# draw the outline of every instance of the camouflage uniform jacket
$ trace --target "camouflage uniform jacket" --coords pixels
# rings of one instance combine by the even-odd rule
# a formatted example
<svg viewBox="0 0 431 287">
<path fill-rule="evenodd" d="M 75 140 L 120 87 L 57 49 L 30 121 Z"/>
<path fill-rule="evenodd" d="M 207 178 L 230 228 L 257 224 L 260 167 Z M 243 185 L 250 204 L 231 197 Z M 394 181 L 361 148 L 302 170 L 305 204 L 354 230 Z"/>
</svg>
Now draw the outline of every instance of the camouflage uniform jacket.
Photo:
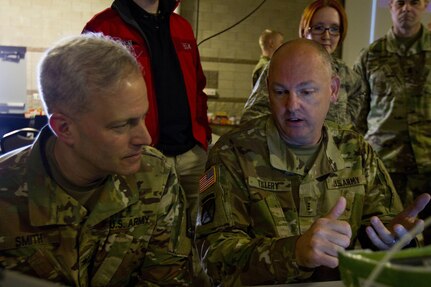
<svg viewBox="0 0 431 287">
<path fill-rule="evenodd" d="M 361 113 L 361 122 L 360 129 L 379 155 L 389 172 L 412 173 L 431 173 L 431 167 L 431 33 L 422 26 L 419 39 L 408 48 L 398 42 L 391 28 L 384 37 L 377 40 L 361 53 L 354 69 L 359 72 L 368 86 L 369 91 L 366 95 L 364 109 Z"/>
<path fill-rule="evenodd" d="M 241 128 L 222 136 L 210 152 L 206 175 L 201 179 L 200 202 L 196 241 L 208 273 L 212 277 L 216 284 L 222 282 L 227 286 L 237 286 L 294 282 L 306 279 L 310 274 L 302 270 L 295 264 L 295 243 L 298 237 L 307 230 L 314 221 L 328 212 L 340 196 L 347 198 L 347 209 L 339 219 L 348 221 L 352 228 L 352 247 L 355 242 L 359 227 L 368 223 L 371 216 L 377 215 L 386 223 L 402 210 L 401 202 L 383 165 L 369 145 L 360 135 L 349 129 L 340 129 L 332 123 L 325 124 L 323 143 L 314 163 L 308 172 L 304 168 L 304 163 L 290 151 L 280 137 L 271 117 L 265 116 L 248 122 Z"/>
<path fill-rule="evenodd" d="M 340 88 L 337 103 L 331 103 L 327 118 L 327 119 L 342 125 L 351 125 L 355 128 L 359 112 L 363 103 L 366 92 L 366 87 L 359 75 L 351 69 L 341 60 L 333 56 L 333 69 L 340 79 Z M 249 120 L 266 114 L 270 114 L 268 91 L 266 82 L 269 64 L 267 65 L 261 75 L 245 105 L 243 114 L 241 118 L 241 123 L 245 122 Z"/>
<path fill-rule="evenodd" d="M 191 242 L 186 236 L 186 223 L 184 218 L 185 197 L 172 168 L 166 164 L 164 157 L 155 149 L 148 147 L 143 151 L 141 170 L 132 176 L 111 176 L 105 181 L 99 200 L 90 213 L 51 179 L 44 150 L 46 139 L 52 136 L 48 128 L 44 128 L 33 146 L 17 150 L 0 157 L 0 266 L 38 277 L 72 286 L 143 286 L 188 285 L 190 281 L 188 256 L 191 249 Z"/>
<path fill-rule="evenodd" d="M 252 75 L 252 84 L 254 88 L 254 86 L 258 80 L 262 72 L 265 68 L 266 66 L 269 62 L 270 58 L 267 56 L 265 56 L 261 55 L 259 60 L 254 69 Z"/>
</svg>

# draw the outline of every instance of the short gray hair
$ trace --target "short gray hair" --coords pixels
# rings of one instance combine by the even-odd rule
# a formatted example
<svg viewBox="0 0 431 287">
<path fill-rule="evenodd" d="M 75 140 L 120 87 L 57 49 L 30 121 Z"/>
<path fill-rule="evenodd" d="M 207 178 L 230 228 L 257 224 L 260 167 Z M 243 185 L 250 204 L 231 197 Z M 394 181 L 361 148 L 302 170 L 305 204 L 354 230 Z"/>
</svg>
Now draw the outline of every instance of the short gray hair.
<svg viewBox="0 0 431 287">
<path fill-rule="evenodd" d="M 284 36 L 281 32 L 273 30 L 267 29 L 265 29 L 261 34 L 259 38 L 259 43 L 260 47 L 264 49 L 268 49 L 270 45 L 271 40 L 275 40 L 277 37 L 284 38 Z"/>
<path fill-rule="evenodd" d="M 88 33 L 82 35 L 65 38 L 44 53 L 38 68 L 38 86 L 46 112 L 49 116 L 54 112 L 60 112 L 72 115 L 88 111 L 91 96 L 102 95 L 115 93 L 120 84 L 131 75 L 139 75 L 141 71 L 140 67 L 130 49 L 124 44 L 100 33 Z"/>
</svg>

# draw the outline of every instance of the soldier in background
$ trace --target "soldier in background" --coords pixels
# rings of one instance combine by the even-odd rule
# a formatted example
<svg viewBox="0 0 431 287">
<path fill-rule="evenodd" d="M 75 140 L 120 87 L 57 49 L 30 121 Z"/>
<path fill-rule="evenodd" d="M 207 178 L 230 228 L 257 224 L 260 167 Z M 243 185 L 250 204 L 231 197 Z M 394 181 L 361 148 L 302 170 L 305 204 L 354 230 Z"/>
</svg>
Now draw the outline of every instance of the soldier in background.
<svg viewBox="0 0 431 287">
<path fill-rule="evenodd" d="M 268 63 L 272 55 L 275 51 L 284 41 L 284 37 L 282 33 L 277 31 L 269 30 L 271 29 L 265 29 L 261 34 L 259 38 L 259 45 L 261 49 L 261 55 L 259 60 L 253 71 L 252 76 L 252 86 L 254 87 L 257 81 L 263 70 Z"/>
<path fill-rule="evenodd" d="M 361 113 L 360 122 L 360 131 L 365 134 L 365 138 L 377 153 L 388 170 L 403 204 L 407 205 L 411 203 L 414 197 L 422 193 L 431 191 L 431 38 L 431 34 L 421 23 L 421 19 L 426 10 L 428 4 L 428 0 L 413 0 L 399 1 L 391 0 L 389 4 L 393 27 L 383 37 L 377 40 L 361 53 L 354 68 L 363 78 L 367 85 L 368 91 L 366 95 L 364 109 Z M 427 229 L 424 233 L 425 244 L 431 244 L 431 230 Z M 419 216 L 425 218 L 431 215 L 431 205 Z"/>
<path fill-rule="evenodd" d="M 364 95 L 366 91 L 365 85 L 359 75 L 351 69 L 340 59 L 335 56 L 337 47 L 341 45 L 347 34 L 348 24 L 346 13 L 341 3 L 337 0 L 317 0 L 310 3 L 304 10 L 299 25 L 299 37 L 313 40 L 323 45 L 328 52 L 332 55 L 333 67 L 337 75 L 340 79 L 340 89 L 337 101 L 331 104 L 327 115 L 327 119 L 340 124 L 356 127 L 357 111 L 359 111 L 362 104 Z M 245 122 L 251 119 L 270 113 L 268 96 L 268 92 L 266 84 L 268 68 L 266 66 L 245 105 L 241 119 L 241 123 Z"/>
<path fill-rule="evenodd" d="M 33 145 L 13 151 L 0 158 L 0 267 L 71 286 L 128 286 L 189 285 L 191 281 L 190 261 L 191 243 L 186 236 L 185 195 L 179 184 L 175 173 L 162 154 L 147 145 L 152 141 L 144 122 L 148 107 L 145 83 L 138 62 L 125 46 L 106 37 L 92 33 L 63 40 L 45 53 L 38 70 L 39 87 L 46 112 L 49 117 L 49 125 L 44 128 Z"/>
<path fill-rule="evenodd" d="M 331 57 L 322 46 L 314 41 L 298 38 L 281 46 L 273 55 L 268 72 L 268 88 L 272 116 L 260 117 L 221 137 L 211 150 L 205 176 L 201 179 L 200 198 L 196 241 L 206 270 L 216 285 L 221 283 L 225 286 L 239 286 L 296 282 L 298 281 L 331 279 L 320 266 L 333 268 L 338 266 L 337 251 L 341 248 L 354 248 L 357 238 L 364 247 L 386 250 L 393 246 L 397 240 L 417 224 L 423 225 L 423 220 L 417 220 L 416 216 L 430 200 L 430 195 L 426 194 L 419 196 L 413 205 L 403 211 L 400 200 L 382 163 L 362 136 L 352 130 L 324 122 L 331 101 L 335 101 L 338 93 L 340 81 L 331 71 Z"/>
</svg>

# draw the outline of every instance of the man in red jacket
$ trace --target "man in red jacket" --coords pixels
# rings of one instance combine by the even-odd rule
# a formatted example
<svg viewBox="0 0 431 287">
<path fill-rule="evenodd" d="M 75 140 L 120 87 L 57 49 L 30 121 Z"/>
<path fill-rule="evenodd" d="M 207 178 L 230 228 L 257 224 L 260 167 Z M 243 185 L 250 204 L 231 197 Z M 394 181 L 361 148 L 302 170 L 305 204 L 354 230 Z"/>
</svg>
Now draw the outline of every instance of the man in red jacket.
<svg viewBox="0 0 431 287">
<path fill-rule="evenodd" d="M 111 6 L 93 17 L 86 25 L 83 31 L 101 32 L 114 38 L 122 39 L 132 45 L 137 59 L 141 65 L 148 91 L 149 109 L 146 119 L 148 129 L 153 140 L 152 145 L 161 150 L 168 159 L 175 167 L 181 184 L 186 192 L 191 221 L 189 230 L 193 232 L 196 219 L 196 213 L 197 189 L 200 177 L 203 172 L 207 156 L 207 144 L 211 137 L 211 133 L 207 119 L 207 95 L 203 92 L 206 82 L 202 69 L 196 42 L 191 25 L 182 17 L 173 12 L 180 0 L 115 0 Z"/>
</svg>

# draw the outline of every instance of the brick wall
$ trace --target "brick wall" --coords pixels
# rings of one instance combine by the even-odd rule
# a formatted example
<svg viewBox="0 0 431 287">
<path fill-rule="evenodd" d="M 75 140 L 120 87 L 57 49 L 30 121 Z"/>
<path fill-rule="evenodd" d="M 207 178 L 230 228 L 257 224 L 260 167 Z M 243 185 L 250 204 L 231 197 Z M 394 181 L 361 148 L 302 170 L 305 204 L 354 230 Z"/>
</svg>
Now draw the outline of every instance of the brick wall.
<svg viewBox="0 0 431 287">
<path fill-rule="evenodd" d="M 240 117 L 245 102 L 251 91 L 251 79 L 252 71 L 260 56 L 260 51 L 258 40 L 260 33 L 267 28 L 281 31 L 287 40 L 298 37 L 298 24 L 303 10 L 310 1 L 300 0 L 267 0 L 252 16 L 230 30 L 203 43 L 199 47 L 204 71 L 218 71 L 218 78 L 217 97 L 208 101 L 209 112 L 223 111 L 232 116 Z M 198 43 L 232 25 L 244 17 L 260 4 L 263 0 L 184 0 L 181 7 L 181 14 L 191 22 L 197 34 Z"/>
<path fill-rule="evenodd" d="M 275 29 L 283 32 L 287 40 L 297 37 L 299 18 L 303 9 L 310 1 L 302 0 L 267 0 L 255 14 L 234 28 L 223 34 L 203 43 L 199 46 L 204 70 L 208 72 L 211 78 L 211 84 L 217 87 L 217 98 L 211 98 L 209 102 L 209 112 L 223 111 L 233 116 L 239 116 L 246 98 L 250 95 L 251 87 L 251 75 L 253 68 L 259 57 L 260 51 L 258 44 L 258 38 L 261 32 L 267 28 Z M 36 78 L 36 68 L 43 51 L 64 36 L 79 34 L 87 21 L 96 13 L 111 5 L 112 0 L 0 0 L 0 45 L 21 46 L 27 47 L 26 61 L 27 67 L 27 92 L 30 100 L 37 91 Z M 189 20 L 197 32 L 198 42 L 224 29 L 238 21 L 254 9 L 263 0 L 183 0 L 180 13 Z"/>
<path fill-rule="evenodd" d="M 22 46 L 27 47 L 26 60 L 27 69 L 26 80 L 27 84 L 28 104 L 38 107 L 40 105 L 37 99 L 37 90 L 36 75 L 37 65 L 43 52 L 54 43 L 60 39 L 67 36 L 79 34 L 87 21 L 96 13 L 107 7 L 111 4 L 111 0 L 25 0 L 0 0 L 0 45 L 7 46 Z"/>
</svg>

